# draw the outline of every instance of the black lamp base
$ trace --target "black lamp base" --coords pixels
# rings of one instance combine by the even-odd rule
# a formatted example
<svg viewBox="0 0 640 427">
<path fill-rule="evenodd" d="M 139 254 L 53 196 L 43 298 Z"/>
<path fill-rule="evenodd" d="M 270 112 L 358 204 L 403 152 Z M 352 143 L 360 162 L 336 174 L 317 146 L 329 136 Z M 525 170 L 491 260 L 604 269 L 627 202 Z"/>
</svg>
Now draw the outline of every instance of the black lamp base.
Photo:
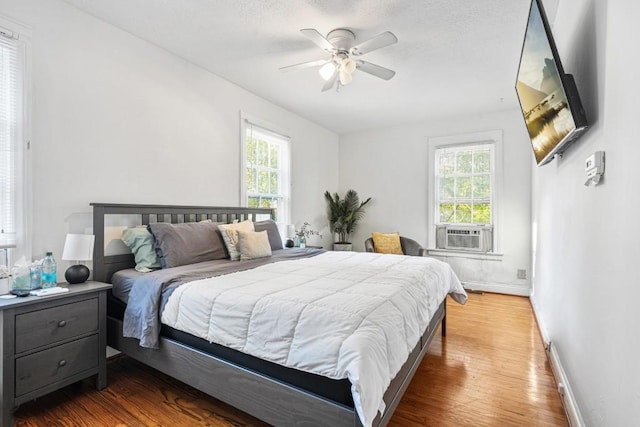
<svg viewBox="0 0 640 427">
<path fill-rule="evenodd" d="M 86 266 L 82 265 L 72 265 L 67 269 L 65 273 L 65 277 L 66 281 L 70 284 L 79 284 L 85 282 L 88 278 L 90 274 L 90 270 Z"/>
</svg>

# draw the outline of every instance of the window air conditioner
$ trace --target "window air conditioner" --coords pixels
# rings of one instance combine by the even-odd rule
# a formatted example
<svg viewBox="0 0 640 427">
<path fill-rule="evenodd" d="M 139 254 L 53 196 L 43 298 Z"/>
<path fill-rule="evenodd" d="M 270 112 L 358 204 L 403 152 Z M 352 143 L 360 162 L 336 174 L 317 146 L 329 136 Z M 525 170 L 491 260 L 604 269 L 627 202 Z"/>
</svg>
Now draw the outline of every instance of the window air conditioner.
<svg viewBox="0 0 640 427">
<path fill-rule="evenodd" d="M 460 250 L 482 252 L 489 252 L 493 251 L 493 227 L 489 225 L 462 225 L 451 224 L 447 225 L 436 225 L 436 248 L 441 249 Z"/>
</svg>

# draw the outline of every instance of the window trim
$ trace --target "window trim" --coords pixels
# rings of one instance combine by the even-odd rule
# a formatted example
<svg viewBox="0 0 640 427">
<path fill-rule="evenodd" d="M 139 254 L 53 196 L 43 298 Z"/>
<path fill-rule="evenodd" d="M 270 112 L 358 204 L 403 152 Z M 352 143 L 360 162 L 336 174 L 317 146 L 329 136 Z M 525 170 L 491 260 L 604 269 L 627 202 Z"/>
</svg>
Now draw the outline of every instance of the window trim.
<svg viewBox="0 0 640 427">
<path fill-rule="evenodd" d="M 22 104 L 21 155 L 20 163 L 21 169 L 19 187 L 20 199 L 17 204 L 18 211 L 16 219 L 16 247 L 12 250 L 8 260 L 10 264 L 22 257 L 31 260 L 32 254 L 32 181 L 31 126 L 31 97 L 32 63 L 31 57 L 32 47 L 32 30 L 27 26 L 5 15 L 0 14 L 0 30 L 11 37 L 18 40 L 22 43 L 23 54 L 22 97 Z"/>
<path fill-rule="evenodd" d="M 494 150 L 494 172 L 492 180 L 492 219 L 494 230 L 493 254 L 501 254 L 503 235 L 502 231 L 503 225 L 502 217 L 503 175 L 504 170 L 503 159 L 503 130 L 494 130 L 492 131 L 477 132 L 462 134 L 428 138 L 427 177 L 428 181 L 427 214 L 427 238 L 428 248 L 435 251 L 436 245 L 436 233 L 437 203 L 436 199 L 437 191 L 436 187 L 437 173 L 435 165 L 436 155 L 436 150 L 440 148 L 470 146 L 484 144 L 494 144 Z M 452 250 L 437 249 L 438 251 L 457 252 Z"/>
<path fill-rule="evenodd" d="M 246 175 L 245 171 L 246 165 L 246 135 L 247 123 L 250 123 L 286 139 L 286 152 L 283 160 L 284 164 L 284 168 L 282 177 L 283 187 L 282 185 L 284 208 L 277 220 L 281 235 L 284 236 L 284 232 L 292 217 L 291 191 L 292 183 L 292 165 L 291 161 L 292 155 L 292 146 L 290 133 L 280 127 L 242 111 L 240 111 L 240 187 L 239 206 L 247 207 Z"/>
</svg>

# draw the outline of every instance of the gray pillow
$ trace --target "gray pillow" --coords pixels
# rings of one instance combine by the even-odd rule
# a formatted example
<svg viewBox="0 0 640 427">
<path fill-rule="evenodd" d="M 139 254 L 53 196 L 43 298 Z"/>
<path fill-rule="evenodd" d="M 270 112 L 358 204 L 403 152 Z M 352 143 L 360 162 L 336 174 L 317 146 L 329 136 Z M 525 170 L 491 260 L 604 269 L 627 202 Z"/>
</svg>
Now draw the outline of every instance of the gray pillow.
<svg viewBox="0 0 640 427">
<path fill-rule="evenodd" d="M 216 223 L 208 222 L 179 223 L 178 224 L 162 223 L 152 223 L 147 226 L 154 238 L 156 252 L 162 268 L 167 268 L 207 261 L 226 258 L 227 254 L 224 244 Z"/>
<path fill-rule="evenodd" d="M 283 249 L 282 239 L 281 238 L 276 222 L 272 220 L 267 220 L 263 221 L 259 221 L 254 223 L 254 230 L 257 232 L 266 230 L 268 235 L 269 242 L 272 250 Z"/>
</svg>

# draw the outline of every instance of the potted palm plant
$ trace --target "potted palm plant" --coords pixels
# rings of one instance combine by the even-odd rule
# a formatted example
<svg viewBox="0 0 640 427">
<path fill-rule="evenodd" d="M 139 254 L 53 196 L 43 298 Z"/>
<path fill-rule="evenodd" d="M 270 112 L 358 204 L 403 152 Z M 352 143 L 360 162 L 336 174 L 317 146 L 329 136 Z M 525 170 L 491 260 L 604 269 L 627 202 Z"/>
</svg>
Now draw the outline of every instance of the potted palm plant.
<svg viewBox="0 0 640 427">
<path fill-rule="evenodd" d="M 325 196 L 328 206 L 328 211 L 330 230 L 338 239 L 333 246 L 334 250 L 339 251 L 347 251 L 352 250 L 352 243 L 349 241 L 351 234 L 355 232 L 359 221 L 363 218 L 365 213 L 364 206 L 371 201 L 371 196 L 361 203 L 356 190 L 348 190 L 343 199 L 337 192 L 332 195 L 329 191 L 325 191 Z"/>
</svg>

